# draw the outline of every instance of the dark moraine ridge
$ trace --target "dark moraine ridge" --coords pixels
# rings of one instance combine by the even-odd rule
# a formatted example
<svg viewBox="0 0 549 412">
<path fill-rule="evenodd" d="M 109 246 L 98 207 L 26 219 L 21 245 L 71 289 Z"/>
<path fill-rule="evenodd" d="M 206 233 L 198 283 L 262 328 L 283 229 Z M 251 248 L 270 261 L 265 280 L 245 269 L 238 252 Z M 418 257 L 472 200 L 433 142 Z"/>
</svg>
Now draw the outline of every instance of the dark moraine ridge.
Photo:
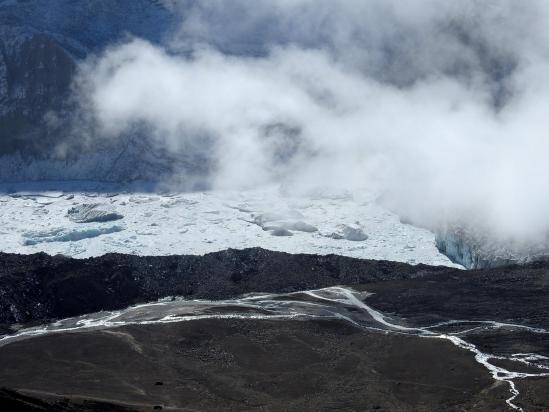
<svg viewBox="0 0 549 412">
<path fill-rule="evenodd" d="M 393 262 L 363 260 L 337 256 L 295 255 L 254 248 L 242 250 L 229 250 L 198 256 L 174 256 L 146 257 L 118 254 L 108 254 L 100 257 L 85 259 L 75 259 L 62 256 L 52 256 L 42 253 L 30 255 L 0 254 L 0 325 L 41 321 L 69 317 L 104 310 L 120 309 L 135 304 L 175 295 L 193 298 L 219 299 L 235 297 L 248 292 L 287 292 L 312 289 L 343 284 L 352 285 L 384 280 L 408 279 L 413 277 L 447 273 L 450 269 L 441 267 L 415 266 Z M 450 271 L 459 275 L 462 271 Z"/>
<path fill-rule="evenodd" d="M 98 258 L 76 259 L 60 256 L 50 256 L 42 253 L 32 255 L 0 254 L 0 324 L 4 328 L 17 323 L 41 322 L 105 310 L 121 309 L 137 303 L 149 302 L 160 298 L 177 295 L 192 298 L 219 299 L 231 298 L 248 292 L 266 292 L 279 293 L 313 289 L 338 285 L 369 285 L 366 289 L 377 292 L 370 302 L 381 310 L 391 312 L 396 310 L 408 317 L 429 313 L 431 317 L 449 318 L 461 314 L 467 318 L 514 319 L 544 327 L 549 325 L 545 314 L 549 312 L 549 263 L 538 262 L 527 265 L 471 271 L 465 271 L 444 267 L 416 266 L 395 262 L 364 260 L 332 255 L 327 256 L 290 254 L 254 248 L 242 250 L 229 250 L 198 256 L 173 256 L 145 257 L 117 254 L 109 254 Z"/>
</svg>

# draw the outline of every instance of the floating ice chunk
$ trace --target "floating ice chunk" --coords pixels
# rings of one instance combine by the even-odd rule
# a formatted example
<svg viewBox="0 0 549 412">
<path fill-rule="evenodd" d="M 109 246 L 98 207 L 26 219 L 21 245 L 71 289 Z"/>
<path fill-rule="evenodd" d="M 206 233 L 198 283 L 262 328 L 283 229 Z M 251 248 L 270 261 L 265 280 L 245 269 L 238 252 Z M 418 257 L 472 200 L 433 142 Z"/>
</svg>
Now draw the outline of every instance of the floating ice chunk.
<svg viewBox="0 0 549 412">
<path fill-rule="evenodd" d="M 158 198 L 150 196 L 132 196 L 129 198 L 129 202 L 137 204 L 141 204 L 150 203 L 158 200 Z"/>
<path fill-rule="evenodd" d="M 263 227 L 266 223 L 275 221 L 283 219 L 284 217 L 283 215 L 270 213 L 265 213 L 267 214 L 261 214 L 254 216 L 254 220 L 253 222 L 259 226 Z"/>
<path fill-rule="evenodd" d="M 290 236 L 292 235 L 291 231 L 297 231 L 309 233 L 313 233 L 318 231 L 317 227 L 300 220 L 304 218 L 303 214 L 296 210 L 287 210 L 283 212 L 267 213 L 263 213 L 252 215 L 254 223 L 261 227 L 264 231 L 269 231 L 276 236 Z"/>
<path fill-rule="evenodd" d="M 287 222 L 289 223 L 283 225 L 284 229 L 311 233 L 319 231 L 316 227 L 305 222 L 299 221 L 295 221 L 297 222 Z"/>
<path fill-rule="evenodd" d="M 364 241 L 368 239 L 368 237 L 360 227 L 356 226 L 355 227 L 347 225 L 340 225 L 340 231 L 331 233 L 331 234 L 325 236 L 330 238 L 339 240 L 344 239 L 352 241 Z"/>
<path fill-rule="evenodd" d="M 301 221 L 297 221 L 293 222 L 278 222 L 275 224 L 267 226 L 263 226 L 263 230 L 271 230 L 282 229 L 290 231 L 297 231 L 309 233 L 317 232 L 319 230 L 314 226 L 309 224 Z"/>
<path fill-rule="evenodd" d="M 39 207 L 42 206 L 46 206 L 54 203 L 55 201 L 55 199 L 49 198 L 30 198 L 35 201 L 35 202 Z"/>
<path fill-rule="evenodd" d="M 170 208 L 175 207 L 181 205 L 186 206 L 190 206 L 195 205 L 198 203 L 197 201 L 184 198 L 175 198 L 165 201 L 163 201 L 160 206 L 166 208 Z"/>
<path fill-rule="evenodd" d="M 273 228 L 275 229 L 271 230 L 271 234 L 274 236 L 284 237 L 285 236 L 293 236 L 292 232 L 283 228 Z"/>
<path fill-rule="evenodd" d="M 304 218 L 303 214 L 296 210 L 290 210 L 283 213 L 263 213 L 252 216 L 254 217 L 254 221 L 257 225 L 262 226 L 268 222 L 283 221 L 289 219 L 302 219 Z"/>
<path fill-rule="evenodd" d="M 348 240 L 353 241 L 364 241 L 368 239 L 368 236 L 364 233 L 362 229 L 357 227 L 353 227 L 345 225 L 342 230 L 343 237 Z"/>
<path fill-rule="evenodd" d="M 43 243 L 58 242 L 66 242 L 77 241 L 90 238 L 93 238 L 101 235 L 119 232 L 124 230 L 123 226 L 113 225 L 115 226 L 88 228 L 83 229 L 79 228 L 58 228 L 42 231 L 36 231 L 26 232 L 22 234 L 23 238 L 22 245 L 27 246 Z"/>
<path fill-rule="evenodd" d="M 70 220 L 77 223 L 104 222 L 118 220 L 123 218 L 123 215 L 118 213 L 110 206 L 103 205 L 96 203 L 92 204 L 83 204 L 75 206 L 68 210 L 67 215 Z"/>
<path fill-rule="evenodd" d="M 234 209 L 240 212 L 245 213 L 252 213 L 253 211 L 249 206 L 245 204 L 243 205 L 233 205 L 228 204 L 224 205 L 227 206 L 229 208 Z"/>
</svg>

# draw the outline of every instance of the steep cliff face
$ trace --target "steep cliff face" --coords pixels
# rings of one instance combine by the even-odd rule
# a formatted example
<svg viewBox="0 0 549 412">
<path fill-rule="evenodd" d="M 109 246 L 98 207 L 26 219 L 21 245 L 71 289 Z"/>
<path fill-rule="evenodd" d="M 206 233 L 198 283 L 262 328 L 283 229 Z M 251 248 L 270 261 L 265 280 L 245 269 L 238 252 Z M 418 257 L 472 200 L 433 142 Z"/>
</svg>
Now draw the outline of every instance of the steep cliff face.
<svg viewBox="0 0 549 412">
<path fill-rule="evenodd" d="M 163 159 L 161 165 L 149 158 L 150 147 L 145 144 L 139 152 L 139 146 L 132 151 L 127 150 L 128 140 L 90 150 L 81 145 L 75 135 L 75 121 L 69 121 L 73 109 L 69 96 L 72 82 L 79 62 L 107 45 L 128 36 L 138 36 L 157 43 L 172 30 L 177 19 L 174 11 L 169 8 L 169 2 L 150 0 L 115 0 L 107 2 L 96 0 L 81 2 L 62 0 L 53 2 L 44 0 L 28 1 L 0 0 L 0 180 L 69 179 L 128 180 L 162 174 L 169 165 L 169 159 Z M 68 140 L 73 151 L 69 154 L 59 149 Z"/>
</svg>

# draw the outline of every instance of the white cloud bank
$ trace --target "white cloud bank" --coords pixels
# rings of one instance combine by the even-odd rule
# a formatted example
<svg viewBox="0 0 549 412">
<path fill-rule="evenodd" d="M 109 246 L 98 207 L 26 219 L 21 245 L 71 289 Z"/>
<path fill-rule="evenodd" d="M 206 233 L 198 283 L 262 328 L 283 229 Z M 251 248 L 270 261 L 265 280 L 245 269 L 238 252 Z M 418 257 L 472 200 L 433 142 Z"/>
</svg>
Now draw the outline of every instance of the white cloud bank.
<svg viewBox="0 0 549 412">
<path fill-rule="evenodd" d="M 549 4 L 541 0 L 510 1 L 376 0 L 332 0 L 213 1 L 186 4 L 182 29 L 163 47 L 136 38 L 114 46 L 82 66 L 75 89 L 102 136 L 117 136 L 131 132 L 136 125 L 145 126 L 155 140 L 175 152 L 206 147 L 215 167 L 210 179 L 214 187 L 250 187 L 278 181 L 298 191 L 321 186 L 353 190 L 364 188 L 379 190 L 394 209 L 418 223 L 432 226 L 458 220 L 479 221 L 502 234 L 524 237 L 543 234 L 549 230 L 549 138 L 547 129 L 549 110 Z"/>
</svg>

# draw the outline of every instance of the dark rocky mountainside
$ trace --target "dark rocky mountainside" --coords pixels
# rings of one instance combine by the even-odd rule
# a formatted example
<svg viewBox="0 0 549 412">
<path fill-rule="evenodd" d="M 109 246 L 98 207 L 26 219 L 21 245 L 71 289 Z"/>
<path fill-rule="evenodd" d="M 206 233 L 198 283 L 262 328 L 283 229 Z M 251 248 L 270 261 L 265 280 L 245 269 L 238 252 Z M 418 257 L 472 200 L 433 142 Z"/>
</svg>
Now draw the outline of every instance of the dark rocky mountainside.
<svg viewBox="0 0 549 412">
<path fill-rule="evenodd" d="M 116 0 L 107 2 L 96 0 L 81 2 L 62 0 L 53 2 L 44 0 L 28 1 L 4 1 L 0 2 L 0 154 L 11 153 L 20 150 L 26 153 L 41 152 L 49 148 L 48 136 L 38 129 L 44 125 L 44 116 L 48 111 L 59 110 L 66 99 L 77 62 L 91 53 L 99 51 L 108 44 L 121 40 L 125 36 L 134 35 L 158 42 L 173 26 L 174 16 L 159 1 L 145 0 Z M 35 133 L 42 133 L 37 139 Z"/>
<path fill-rule="evenodd" d="M 75 111 L 75 103 L 71 97 L 71 87 L 79 63 L 108 46 L 133 36 L 158 43 L 173 30 L 179 20 L 177 10 L 170 1 L 156 0 L 115 0 L 111 1 L 93 0 L 83 2 L 36 0 L 30 1 L 0 0 L 0 181 L 88 179 L 115 181 L 151 179 L 164 173 L 169 174 L 172 160 L 163 150 L 152 150 L 146 139 L 126 138 L 113 142 L 96 139 L 92 148 L 86 145 L 86 133 Z M 184 166 L 186 158 L 178 166 Z"/>
</svg>

